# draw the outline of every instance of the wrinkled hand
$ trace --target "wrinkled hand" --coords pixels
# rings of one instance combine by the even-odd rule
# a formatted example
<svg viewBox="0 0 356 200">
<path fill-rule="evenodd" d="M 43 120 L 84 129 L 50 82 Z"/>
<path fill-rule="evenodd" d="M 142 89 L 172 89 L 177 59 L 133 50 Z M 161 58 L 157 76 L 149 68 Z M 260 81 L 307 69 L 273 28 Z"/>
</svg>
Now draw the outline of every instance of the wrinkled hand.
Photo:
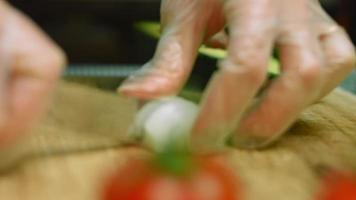
<svg viewBox="0 0 356 200">
<path fill-rule="evenodd" d="M 28 132 L 31 127 L 43 113 L 48 103 L 49 97 L 56 82 L 61 73 L 61 69 L 65 66 L 65 57 L 61 50 L 48 38 L 40 30 L 37 26 L 18 11 L 13 8 L 4 1 L 0 0 L 0 5 L 0 99 L 0 148 L 10 145 L 19 137 Z"/>
<path fill-rule="evenodd" d="M 202 151 L 209 151 L 223 146 L 228 137 L 232 137 L 232 142 L 239 147 L 250 148 L 262 147 L 268 144 L 282 134 L 296 120 L 297 116 L 303 109 L 328 93 L 340 83 L 352 70 L 355 63 L 355 53 L 354 48 L 347 35 L 323 10 L 317 0 L 296 0 L 292 1 L 278 0 L 163 0 L 161 9 L 162 37 L 159 42 L 154 58 L 149 62 L 137 73 L 126 81 L 120 88 L 120 92 L 126 95 L 146 99 L 152 99 L 164 96 L 175 95 L 181 89 L 190 73 L 197 54 L 197 50 L 203 42 L 216 46 L 225 47 L 228 51 L 228 57 L 219 63 L 219 69 L 212 78 L 201 104 L 201 110 L 192 132 L 192 146 Z M 273 81 L 254 106 L 250 107 L 257 93 L 266 80 L 267 63 L 273 48 L 278 49 L 282 70 L 282 75 Z M 228 35 L 223 31 L 228 26 Z"/>
</svg>

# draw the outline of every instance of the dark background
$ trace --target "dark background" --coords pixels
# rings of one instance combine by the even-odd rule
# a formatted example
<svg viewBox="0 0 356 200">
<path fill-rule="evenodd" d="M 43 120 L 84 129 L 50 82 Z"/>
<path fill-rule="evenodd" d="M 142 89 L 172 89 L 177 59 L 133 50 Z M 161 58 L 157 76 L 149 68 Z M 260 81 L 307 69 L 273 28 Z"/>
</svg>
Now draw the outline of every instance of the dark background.
<svg viewBox="0 0 356 200">
<path fill-rule="evenodd" d="M 27 14 L 45 30 L 67 53 L 71 64 L 72 63 L 142 63 L 150 57 L 154 49 L 155 41 L 147 39 L 133 29 L 134 22 L 145 20 L 159 20 L 159 7 L 160 1 L 156 0 L 12 0 L 12 4 Z"/>
<path fill-rule="evenodd" d="M 32 18 L 65 50 L 69 57 L 70 63 L 120 63 L 131 64 L 129 63 L 141 64 L 148 60 L 153 54 L 156 41 L 152 40 L 137 32 L 133 28 L 133 24 L 138 21 L 147 20 L 152 20 L 159 21 L 159 12 L 160 0 L 13 0 L 11 4 L 23 11 Z M 340 23 L 347 28 L 354 41 L 356 40 L 355 24 L 356 18 L 355 9 L 356 1 L 352 0 L 341 0 L 335 1 L 327 0 L 322 2 L 331 15 Z"/>
</svg>

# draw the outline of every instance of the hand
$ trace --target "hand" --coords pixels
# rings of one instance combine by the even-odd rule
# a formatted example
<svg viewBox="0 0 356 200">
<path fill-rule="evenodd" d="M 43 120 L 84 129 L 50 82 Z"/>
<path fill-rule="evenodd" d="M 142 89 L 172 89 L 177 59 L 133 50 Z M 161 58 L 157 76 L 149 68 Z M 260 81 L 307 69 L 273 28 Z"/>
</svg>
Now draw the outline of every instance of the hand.
<svg viewBox="0 0 356 200">
<path fill-rule="evenodd" d="M 354 48 L 347 35 L 322 9 L 318 1 L 314 0 L 300 0 L 296 1 L 274 0 L 163 0 L 161 10 L 162 37 L 159 42 L 155 55 L 138 73 L 128 79 L 120 88 L 120 92 L 126 95 L 146 99 L 152 99 L 164 96 L 176 94 L 181 89 L 190 73 L 200 45 L 204 42 L 218 46 L 225 46 L 228 51 L 228 57 L 219 63 L 219 69 L 213 77 L 205 93 L 205 97 L 201 103 L 201 110 L 192 132 L 192 147 L 196 148 L 201 151 L 210 151 L 224 146 L 228 138 L 232 136 L 232 142 L 237 146 L 247 148 L 256 148 L 265 146 L 285 132 L 296 119 L 298 115 L 303 109 L 328 93 L 340 83 L 352 70 L 355 63 L 355 53 Z M 257 93 L 266 80 L 267 63 L 273 48 L 279 51 L 282 72 L 281 76 L 273 81 L 254 106 L 250 107 Z M 228 30 L 228 35 L 223 33 L 226 26 Z"/>
<path fill-rule="evenodd" d="M 19 137 L 25 134 L 44 112 L 47 105 L 54 86 L 61 73 L 62 69 L 65 65 L 65 57 L 62 51 L 32 22 L 25 16 L 4 1 L 0 1 L 0 97 L 0 148 L 10 145 Z"/>
</svg>

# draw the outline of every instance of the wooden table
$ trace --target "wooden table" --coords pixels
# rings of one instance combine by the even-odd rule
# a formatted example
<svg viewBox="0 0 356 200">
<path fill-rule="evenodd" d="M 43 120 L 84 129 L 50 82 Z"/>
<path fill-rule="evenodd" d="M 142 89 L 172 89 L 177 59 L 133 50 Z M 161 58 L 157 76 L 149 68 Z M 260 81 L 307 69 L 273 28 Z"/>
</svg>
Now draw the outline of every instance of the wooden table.
<svg viewBox="0 0 356 200">
<path fill-rule="evenodd" d="M 126 132 L 135 109 L 134 102 L 103 91 L 71 83 L 62 82 L 59 87 L 52 106 L 47 116 L 30 137 L 21 142 L 16 148 L 4 150 L 0 154 L 0 160 L 11 160 L 10 170 L 5 170 L 0 176 L 0 200 L 95 200 L 100 199 L 100 190 L 104 178 L 131 157 L 149 155 L 144 150 L 131 147 L 123 146 Z M 245 200 L 307 200 L 312 198 L 319 185 L 321 172 L 330 168 L 356 170 L 356 97 L 341 90 L 336 90 L 320 102 L 307 109 L 285 137 L 275 145 L 267 149 L 260 151 L 233 150 L 225 155 L 240 177 L 245 188 Z"/>
</svg>

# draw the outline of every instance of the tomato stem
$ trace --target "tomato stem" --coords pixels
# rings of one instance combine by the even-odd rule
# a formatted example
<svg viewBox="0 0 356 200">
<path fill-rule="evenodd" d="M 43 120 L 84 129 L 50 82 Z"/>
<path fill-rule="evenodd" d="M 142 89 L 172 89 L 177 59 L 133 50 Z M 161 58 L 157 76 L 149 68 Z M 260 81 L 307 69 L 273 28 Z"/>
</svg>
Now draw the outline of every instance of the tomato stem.
<svg viewBox="0 0 356 200">
<path fill-rule="evenodd" d="M 167 150 L 161 153 L 158 153 L 153 161 L 153 165 L 159 170 L 161 170 L 165 171 L 170 174 L 178 176 L 186 176 L 190 174 L 194 169 L 195 164 L 193 158 L 191 154 L 187 152 L 180 152 L 172 150 Z"/>
</svg>

